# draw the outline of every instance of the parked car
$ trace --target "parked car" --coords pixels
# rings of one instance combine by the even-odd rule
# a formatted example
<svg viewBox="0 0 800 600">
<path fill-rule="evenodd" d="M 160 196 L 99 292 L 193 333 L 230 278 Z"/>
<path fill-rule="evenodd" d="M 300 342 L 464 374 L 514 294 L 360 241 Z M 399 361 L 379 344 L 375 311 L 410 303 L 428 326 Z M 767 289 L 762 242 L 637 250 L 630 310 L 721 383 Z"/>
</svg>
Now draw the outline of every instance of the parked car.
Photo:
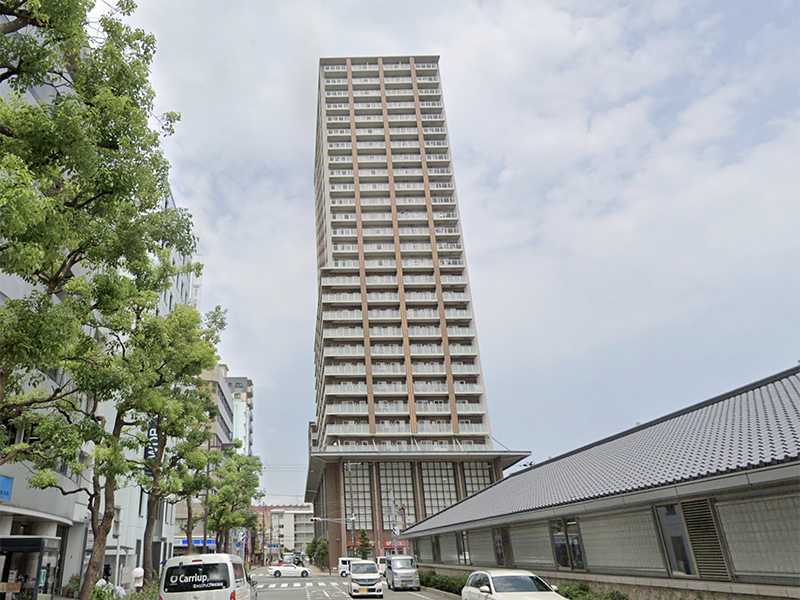
<svg viewBox="0 0 800 600">
<path fill-rule="evenodd" d="M 349 593 L 351 597 L 362 596 L 370 596 L 383 598 L 383 590 L 381 578 L 376 562 L 365 560 L 353 560 L 350 565 L 350 570 Z"/>
<path fill-rule="evenodd" d="M 349 573 L 349 568 L 352 561 L 357 560 L 349 557 L 340 557 L 338 560 L 338 564 L 337 569 L 341 577 L 346 577 Z"/>
<path fill-rule="evenodd" d="M 204 554 L 169 558 L 164 564 L 159 584 L 159 597 L 163 600 L 249 600 L 255 597 L 251 589 L 251 579 L 246 573 L 242 558 L 234 555 L 226 554 Z"/>
<path fill-rule="evenodd" d="M 386 564 L 385 573 L 387 584 L 390 590 L 405 589 L 411 589 L 420 590 L 420 580 L 416 564 L 413 558 L 409 556 L 391 556 Z"/>
<path fill-rule="evenodd" d="M 461 595 L 462 600 L 542 600 L 562 598 L 556 591 L 558 587 L 550 586 L 537 576 L 529 571 L 513 569 L 490 569 L 471 573 L 464 588 L 462 588 Z"/>
<path fill-rule="evenodd" d="M 310 569 L 290 563 L 278 563 L 280 564 L 268 567 L 268 575 L 275 577 L 308 577 L 310 574 Z"/>
</svg>

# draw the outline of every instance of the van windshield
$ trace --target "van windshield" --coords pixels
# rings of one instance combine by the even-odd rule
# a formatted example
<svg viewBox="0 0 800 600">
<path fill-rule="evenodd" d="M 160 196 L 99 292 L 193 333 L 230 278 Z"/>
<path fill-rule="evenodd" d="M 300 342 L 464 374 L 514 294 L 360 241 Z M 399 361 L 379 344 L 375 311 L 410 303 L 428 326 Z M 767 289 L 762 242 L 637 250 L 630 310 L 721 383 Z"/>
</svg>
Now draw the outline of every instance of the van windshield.
<svg viewBox="0 0 800 600">
<path fill-rule="evenodd" d="M 351 572 L 354 574 L 373 574 L 378 572 L 376 563 L 355 563 L 351 564 Z"/>
<path fill-rule="evenodd" d="M 229 587 L 229 572 L 228 565 L 224 563 L 206 563 L 204 564 L 192 564 L 176 566 L 168 568 L 165 574 L 164 591 L 170 593 L 203 590 L 224 589 Z"/>
<path fill-rule="evenodd" d="M 416 567 L 413 559 L 409 557 L 410 558 L 398 558 L 392 560 L 392 569 L 396 570 L 403 569 L 412 569 Z"/>
</svg>

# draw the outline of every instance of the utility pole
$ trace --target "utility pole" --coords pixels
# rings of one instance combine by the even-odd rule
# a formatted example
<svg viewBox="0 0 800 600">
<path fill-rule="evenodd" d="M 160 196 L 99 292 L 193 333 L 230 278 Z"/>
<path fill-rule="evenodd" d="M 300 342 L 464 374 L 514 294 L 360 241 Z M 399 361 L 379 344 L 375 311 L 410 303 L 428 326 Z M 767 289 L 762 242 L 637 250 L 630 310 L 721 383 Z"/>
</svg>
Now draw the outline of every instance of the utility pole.
<svg viewBox="0 0 800 600">
<path fill-rule="evenodd" d="M 397 540 L 398 530 L 396 518 L 396 505 L 393 492 L 393 487 L 389 486 L 389 494 L 391 514 L 392 536 L 392 554 L 395 555 L 397 554 Z"/>
</svg>

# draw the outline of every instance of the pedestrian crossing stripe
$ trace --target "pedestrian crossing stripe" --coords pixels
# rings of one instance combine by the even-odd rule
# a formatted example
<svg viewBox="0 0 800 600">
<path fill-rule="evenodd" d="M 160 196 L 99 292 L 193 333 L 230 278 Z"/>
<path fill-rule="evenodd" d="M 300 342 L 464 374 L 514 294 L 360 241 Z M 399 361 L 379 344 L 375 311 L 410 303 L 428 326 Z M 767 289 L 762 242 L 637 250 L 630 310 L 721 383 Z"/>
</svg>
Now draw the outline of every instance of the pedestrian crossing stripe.
<svg viewBox="0 0 800 600">
<path fill-rule="evenodd" d="M 338 582 L 332 582 L 328 583 L 322 582 L 305 582 L 305 584 L 301 583 L 286 583 L 280 583 L 261 584 L 256 587 L 257 590 L 266 589 L 272 589 L 293 587 L 296 588 L 305 586 L 306 587 L 311 587 L 315 586 L 326 587 L 327 585 L 336 586 L 338 587 L 341 584 Z"/>
</svg>

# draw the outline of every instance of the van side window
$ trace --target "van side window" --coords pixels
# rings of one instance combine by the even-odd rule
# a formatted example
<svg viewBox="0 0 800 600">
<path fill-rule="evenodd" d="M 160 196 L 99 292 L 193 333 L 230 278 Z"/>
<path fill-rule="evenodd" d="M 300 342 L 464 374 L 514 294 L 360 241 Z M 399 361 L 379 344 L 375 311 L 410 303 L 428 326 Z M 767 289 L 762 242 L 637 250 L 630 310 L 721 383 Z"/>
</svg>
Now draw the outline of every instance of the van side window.
<svg viewBox="0 0 800 600">
<path fill-rule="evenodd" d="M 231 565 L 233 566 L 234 576 L 235 580 L 245 580 L 245 575 L 243 565 L 235 562 Z"/>
</svg>

